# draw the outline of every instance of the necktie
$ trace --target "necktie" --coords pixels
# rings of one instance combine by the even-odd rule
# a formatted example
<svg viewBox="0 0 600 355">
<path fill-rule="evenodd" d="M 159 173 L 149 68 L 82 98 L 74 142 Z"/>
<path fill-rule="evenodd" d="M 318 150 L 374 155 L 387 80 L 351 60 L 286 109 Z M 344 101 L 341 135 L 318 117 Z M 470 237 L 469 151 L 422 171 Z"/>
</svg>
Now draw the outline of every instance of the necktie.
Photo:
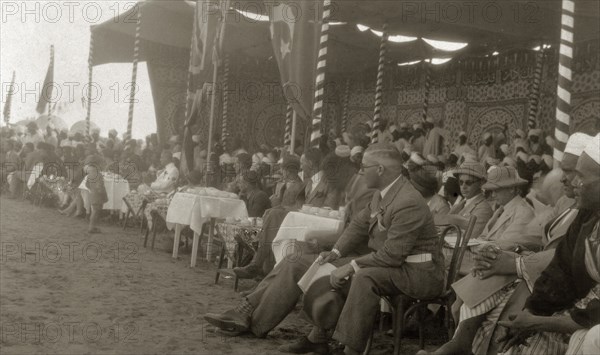
<svg viewBox="0 0 600 355">
<path fill-rule="evenodd" d="M 492 217 L 489 221 L 488 224 L 488 230 L 490 230 L 493 228 L 497 221 L 499 217 L 503 212 L 504 210 L 503 206 L 500 206 L 495 212 Z"/>
<path fill-rule="evenodd" d="M 306 186 L 305 194 L 307 198 L 309 196 L 312 190 L 312 179 L 308 179 Z"/>
<path fill-rule="evenodd" d="M 450 210 L 449 214 L 459 214 L 464 208 L 466 204 L 466 199 L 463 198 L 457 205 L 452 206 L 451 210 Z"/>
</svg>

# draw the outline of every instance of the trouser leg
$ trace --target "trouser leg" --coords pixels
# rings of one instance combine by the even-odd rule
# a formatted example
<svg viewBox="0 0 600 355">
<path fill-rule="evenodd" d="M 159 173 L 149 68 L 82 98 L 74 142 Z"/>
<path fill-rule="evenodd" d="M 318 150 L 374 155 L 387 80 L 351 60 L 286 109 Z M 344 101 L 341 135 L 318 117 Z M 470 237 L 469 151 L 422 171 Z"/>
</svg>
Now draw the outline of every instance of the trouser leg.
<svg viewBox="0 0 600 355">
<path fill-rule="evenodd" d="M 272 270 L 263 281 L 259 284 L 254 292 L 247 296 L 248 302 L 253 306 L 254 310 L 251 322 L 251 330 L 255 335 L 260 337 L 264 336 L 281 322 L 294 308 L 302 292 L 298 286 L 297 283 L 311 265 L 314 260 L 314 256 L 304 256 L 297 260 L 291 259 L 285 259 Z"/>
</svg>

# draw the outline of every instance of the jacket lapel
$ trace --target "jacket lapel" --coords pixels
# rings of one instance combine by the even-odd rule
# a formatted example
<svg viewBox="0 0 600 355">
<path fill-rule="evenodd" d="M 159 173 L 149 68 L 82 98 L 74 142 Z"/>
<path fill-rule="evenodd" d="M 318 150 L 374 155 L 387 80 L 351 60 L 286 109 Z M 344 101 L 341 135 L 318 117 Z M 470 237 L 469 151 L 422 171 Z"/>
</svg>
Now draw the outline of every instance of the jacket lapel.
<svg viewBox="0 0 600 355">
<path fill-rule="evenodd" d="M 308 195 L 306 199 L 307 203 L 311 203 L 310 202 L 318 193 L 323 191 L 327 188 L 325 183 L 323 179 L 321 179 L 315 188 L 313 188 L 311 192 Z"/>
</svg>

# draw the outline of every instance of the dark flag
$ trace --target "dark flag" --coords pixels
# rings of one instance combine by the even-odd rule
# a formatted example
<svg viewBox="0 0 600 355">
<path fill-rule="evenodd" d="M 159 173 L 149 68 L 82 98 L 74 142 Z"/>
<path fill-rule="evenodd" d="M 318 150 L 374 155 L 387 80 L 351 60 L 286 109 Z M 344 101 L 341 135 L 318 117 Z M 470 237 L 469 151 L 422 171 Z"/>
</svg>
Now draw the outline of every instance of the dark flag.
<svg viewBox="0 0 600 355">
<path fill-rule="evenodd" d="M 286 99 L 301 118 L 308 119 L 312 116 L 314 92 L 310 89 L 314 86 L 320 29 L 320 18 L 315 18 L 315 11 L 318 11 L 319 7 L 315 8 L 315 2 L 298 0 L 283 0 L 278 2 L 276 6 L 269 8 L 270 27 L 273 50 L 280 72 L 282 85 Z"/>
<path fill-rule="evenodd" d="M 50 51 L 50 62 L 44 82 L 41 90 L 41 94 L 37 106 L 36 111 L 40 114 L 45 114 L 47 106 L 49 102 L 52 97 L 54 82 L 54 46 L 51 46 Z"/>
<path fill-rule="evenodd" d="M 193 153 L 194 149 L 192 138 L 191 126 L 196 125 L 202 105 L 204 95 L 203 90 L 204 84 L 212 81 L 213 67 L 213 52 L 215 40 L 218 30 L 219 19 L 221 15 L 219 7 L 215 2 L 210 1 L 196 0 L 196 5 L 194 18 L 188 77 L 188 87 L 186 107 L 186 120 L 184 128 L 183 143 L 183 151 L 181 165 L 184 174 L 193 169 Z"/>
</svg>

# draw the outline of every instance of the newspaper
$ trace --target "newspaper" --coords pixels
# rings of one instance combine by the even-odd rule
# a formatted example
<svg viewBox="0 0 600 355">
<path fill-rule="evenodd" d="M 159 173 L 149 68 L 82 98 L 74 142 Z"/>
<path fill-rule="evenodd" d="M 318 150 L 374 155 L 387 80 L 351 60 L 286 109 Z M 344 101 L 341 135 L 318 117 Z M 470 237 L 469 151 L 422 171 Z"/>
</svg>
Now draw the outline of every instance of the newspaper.
<svg viewBox="0 0 600 355">
<path fill-rule="evenodd" d="M 298 283 L 297 283 L 301 290 L 305 293 L 315 281 L 323 277 L 328 276 L 337 268 L 330 263 L 326 263 L 322 265 L 319 264 L 320 260 L 320 256 L 310 267 L 305 273 Z"/>
</svg>

